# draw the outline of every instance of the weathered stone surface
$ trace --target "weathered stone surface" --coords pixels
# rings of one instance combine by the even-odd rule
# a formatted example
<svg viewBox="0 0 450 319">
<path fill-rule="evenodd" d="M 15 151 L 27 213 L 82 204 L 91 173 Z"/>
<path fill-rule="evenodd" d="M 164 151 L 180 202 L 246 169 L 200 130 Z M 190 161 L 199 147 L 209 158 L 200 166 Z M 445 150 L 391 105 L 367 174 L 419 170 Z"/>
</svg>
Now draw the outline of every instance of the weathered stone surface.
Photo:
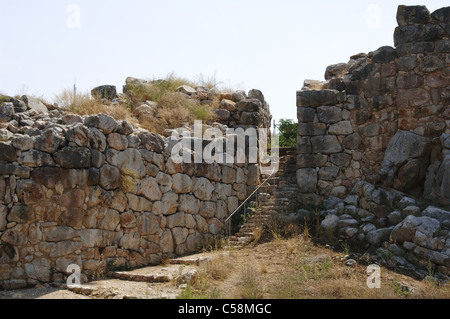
<svg viewBox="0 0 450 319">
<path fill-rule="evenodd" d="M 19 159 L 20 163 L 27 166 L 31 167 L 50 166 L 55 166 L 55 163 L 53 159 L 50 154 L 32 149 L 30 151 L 22 153 Z"/>
<path fill-rule="evenodd" d="M 324 123 L 331 124 L 336 123 L 342 120 L 342 109 L 338 107 L 334 106 L 321 106 L 317 108 L 317 114 L 320 121 Z"/>
<path fill-rule="evenodd" d="M 327 154 L 338 153 L 342 151 L 343 150 L 336 136 L 319 136 L 315 137 L 311 137 L 311 141 L 313 151 L 313 153 L 320 153 Z"/>
<path fill-rule="evenodd" d="M 172 192 L 166 192 L 168 193 L 164 194 L 160 201 L 154 203 L 153 208 L 153 212 L 157 214 L 158 215 L 170 215 L 176 212 L 178 208 L 179 204 L 179 196 L 176 194 Z"/>
<path fill-rule="evenodd" d="M 353 133 L 354 132 L 353 129 L 352 125 L 350 121 L 343 121 L 339 122 L 330 126 L 328 132 L 329 134 L 338 135 L 349 135 Z"/>
<path fill-rule="evenodd" d="M 111 166 L 107 164 L 105 164 L 100 170 L 100 185 L 104 188 L 108 190 L 111 190 L 119 188 L 121 184 L 121 174 L 119 169 L 113 166 Z"/>
<path fill-rule="evenodd" d="M 153 235 L 157 233 L 160 229 L 160 218 L 153 213 L 145 213 L 143 214 L 138 216 L 137 219 L 137 224 L 139 232 L 142 236 Z"/>
<path fill-rule="evenodd" d="M 114 156 L 114 160 L 112 161 L 112 165 L 115 165 L 125 174 L 138 177 L 144 177 L 146 174 L 146 168 L 142 159 L 141 153 L 135 149 L 129 149 L 118 153 L 117 156 Z"/>
<path fill-rule="evenodd" d="M 297 107 L 313 107 L 331 105 L 336 105 L 337 101 L 336 92 L 338 91 L 330 90 L 313 90 L 309 91 L 297 91 Z"/>
<path fill-rule="evenodd" d="M 383 164 L 388 166 L 401 164 L 412 158 L 419 158 L 424 156 L 428 152 L 430 143 L 430 139 L 421 136 L 407 131 L 403 131 L 399 130 L 389 143 L 386 151 L 384 159 Z"/>
<path fill-rule="evenodd" d="M 304 193 L 313 193 L 316 191 L 318 179 L 318 175 L 316 169 L 307 168 L 305 169 L 301 169 L 297 171 L 297 181 L 299 189 L 299 192 Z"/>
<path fill-rule="evenodd" d="M 322 221 L 321 225 L 322 229 L 327 232 L 334 232 L 337 230 L 339 221 L 340 220 L 338 216 L 330 214 Z"/>
<path fill-rule="evenodd" d="M 366 238 L 369 243 L 373 245 L 378 245 L 382 243 L 382 242 L 389 241 L 390 236 L 394 228 L 395 227 L 391 227 L 387 228 L 381 229 L 371 231 L 367 233 Z"/>
<path fill-rule="evenodd" d="M 89 130 L 89 134 L 90 144 L 91 148 L 96 149 L 101 152 L 104 152 L 107 146 L 106 139 L 105 135 L 99 130 L 98 129 L 94 127 L 90 127 Z"/>
<path fill-rule="evenodd" d="M 324 167 L 320 169 L 319 174 L 319 180 L 328 181 L 334 181 L 337 177 L 340 171 L 341 170 L 337 167 Z"/>
<path fill-rule="evenodd" d="M 301 122 L 312 123 L 314 120 L 316 116 L 316 110 L 312 108 L 303 107 L 299 107 L 297 111 L 297 113 L 298 121 Z"/>
<path fill-rule="evenodd" d="M 395 60 L 397 58 L 397 54 L 395 50 L 395 49 L 389 46 L 383 46 L 374 52 L 374 54 L 372 58 L 372 62 L 377 63 L 388 63 Z"/>
<path fill-rule="evenodd" d="M 175 248 L 174 247 L 174 238 L 173 240 L 172 232 L 168 229 L 166 229 L 161 237 L 159 244 L 163 253 L 173 253 Z"/>
<path fill-rule="evenodd" d="M 13 162 L 15 162 L 17 159 L 16 152 L 13 146 L 12 145 L 1 142 L 0 143 L 0 161 Z"/>
<path fill-rule="evenodd" d="M 346 63 L 338 63 L 340 64 L 335 64 L 331 65 L 326 68 L 325 77 L 326 80 L 329 80 L 333 78 L 340 78 L 344 76 L 348 71 L 348 67 Z"/>
<path fill-rule="evenodd" d="M 45 258 L 40 258 L 39 259 L 35 259 L 32 263 L 28 263 L 24 265 L 25 267 L 25 272 L 28 277 L 28 278 L 38 280 L 44 282 L 48 282 L 50 279 L 50 262 Z"/>
<path fill-rule="evenodd" d="M 239 123 L 241 125 L 246 125 L 250 126 L 253 125 L 257 125 L 260 120 L 260 116 L 258 112 L 242 112 L 242 114 Z"/>
<path fill-rule="evenodd" d="M 73 208 L 80 208 L 83 206 L 85 198 L 85 193 L 83 190 L 79 189 L 75 189 L 70 191 L 69 191 L 60 196 L 59 200 L 59 204 L 64 207 Z"/>
<path fill-rule="evenodd" d="M 121 247 L 124 249 L 130 250 L 134 250 L 135 251 L 139 249 L 141 238 L 140 234 L 137 232 L 132 230 L 128 233 L 123 235 L 120 240 L 119 245 Z"/>
<path fill-rule="evenodd" d="M 159 185 L 156 179 L 152 177 L 147 177 L 141 181 L 140 190 L 140 194 L 144 196 L 151 201 L 159 201 L 162 197 L 162 193 L 160 189 Z"/>
<path fill-rule="evenodd" d="M 35 141 L 34 147 L 38 150 L 52 154 L 53 153 L 57 151 L 59 147 L 64 145 L 65 141 L 65 138 L 59 134 L 56 130 L 52 129 L 47 129 L 41 134 L 43 135 L 38 136 Z"/>
<path fill-rule="evenodd" d="M 167 216 L 167 224 L 168 228 L 172 229 L 176 227 L 185 227 L 186 224 L 185 219 L 185 215 L 187 215 L 183 212 L 181 212 L 169 216 L 168 218 Z"/>
<path fill-rule="evenodd" d="M 321 167 L 325 165 L 328 159 L 327 155 L 306 154 L 302 154 L 297 156 L 297 168 L 312 168 Z"/>
<path fill-rule="evenodd" d="M 256 99 L 246 99 L 241 101 L 236 104 L 236 108 L 241 112 L 247 112 L 251 113 L 258 112 L 262 107 L 262 103 L 260 100 Z"/>
<path fill-rule="evenodd" d="M 177 174 L 173 175 L 172 178 L 172 189 L 175 193 L 182 194 L 186 194 L 191 192 L 193 188 L 193 183 L 191 177 L 187 175 L 177 173 Z"/>
<path fill-rule="evenodd" d="M 108 115 L 102 113 L 98 115 L 98 122 L 97 127 L 102 133 L 107 135 L 108 134 L 112 133 L 117 130 L 119 126 L 116 120 L 112 117 Z"/>
<path fill-rule="evenodd" d="M 112 133 L 108 135 L 107 139 L 109 147 L 110 147 L 116 150 L 121 151 L 126 150 L 128 147 L 128 140 L 126 137 L 126 136 L 116 133 Z"/>
<path fill-rule="evenodd" d="M 48 114 L 48 110 L 46 106 L 40 100 L 30 96 L 26 95 L 22 96 L 22 98 L 23 102 L 24 101 L 28 108 L 37 112 L 37 113 L 44 114 Z"/>
<path fill-rule="evenodd" d="M 407 72 L 412 70 L 418 66 L 418 62 L 417 57 L 416 55 L 412 55 L 408 56 L 404 56 L 399 58 L 396 63 L 398 70 L 401 71 Z"/>
<path fill-rule="evenodd" d="M 214 192 L 214 187 L 208 179 L 204 178 L 197 178 L 196 177 L 195 182 L 193 189 L 193 194 L 199 199 L 204 201 L 208 201 L 211 200 L 212 194 L 213 190 Z"/>
<path fill-rule="evenodd" d="M 298 134 L 301 136 L 311 136 L 324 135 L 326 130 L 326 124 L 322 123 L 299 123 L 298 128 Z"/>
<path fill-rule="evenodd" d="M 208 219 L 214 217 L 217 209 L 217 204 L 214 202 L 201 202 L 200 206 L 199 213 L 203 218 Z"/>
<path fill-rule="evenodd" d="M 58 226 L 56 227 L 48 228 L 44 228 L 42 233 L 44 241 L 50 242 L 54 242 L 69 241 L 74 239 L 75 238 L 80 236 L 80 232 L 73 229 L 74 228 L 62 226 Z"/>
<path fill-rule="evenodd" d="M 181 195 L 179 196 L 180 202 L 178 209 L 179 211 L 194 215 L 198 214 L 199 212 L 200 205 L 200 201 L 197 199 L 192 195 Z"/>
<path fill-rule="evenodd" d="M 11 145 L 15 148 L 22 151 L 27 151 L 33 148 L 34 146 L 35 139 L 36 138 L 25 135 L 15 134 L 11 140 Z"/>
<path fill-rule="evenodd" d="M 392 240 L 400 244 L 406 241 L 413 242 L 417 231 L 427 236 L 427 238 L 431 238 L 439 231 L 440 227 L 440 222 L 437 220 L 426 216 L 422 217 L 416 217 L 411 215 L 409 216 L 393 229 L 391 236 Z"/>
<path fill-rule="evenodd" d="M 172 233 L 174 242 L 176 245 L 180 245 L 184 244 L 189 234 L 189 233 L 188 229 L 179 227 L 177 227 L 172 229 Z"/>
<path fill-rule="evenodd" d="M 138 136 L 141 141 L 141 145 L 145 147 L 148 150 L 153 152 L 160 153 L 164 150 L 164 142 L 161 136 L 159 135 L 148 132 L 143 132 L 138 135 Z"/>
<path fill-rule="evenodd" d="M 134 195 L 134 194 L 129 193 L 125 195 L 127 196 L 129 209 L 130 209 L 136 212 L 150 212 L 152 209 L 152 202 L 142 197 Z"/>
<path fill-rule="evenodd" d="M 414 24 L 427 24 L 430 20 L 430 13 L 425 6 L 411 6 L 399 5 L 397 13 L 397 21 L 400 26 Z"/>
<path fill-rule="evenodd" d="M 87 127 L 80 123 L 76 123 L 73 127 L 69 128 L 66 134 L 66 138 L 68 142 L 72 142 L 81 147 L 89 147 L 90 143 L 90 131 Z"/>
<path fill-rule="evenodd" d="M 344 140 L 343 145 L 345 149 L 352 150 L 359 150 L 361 149 L 363 145 L 363 141 L 359 134 L 355 133 L 354 134 L 347 136 Z"/>
<path fill-rule="evenodd" d="M 15 175 L 18 177 L 25 178 L 29 178 L 30 176 L 30 168 L 25 166 L 17 166 L 13 164 L 0 164 L 0 175 Z"/>
<path fill-rule="evenodd" d="M 430 206 L 422 212 L 422 216 L 432 218 L 442 223 L 448 222 L 450 219 L 450 212 L 447 211 L 436 207 Z"/>
<path fill-rule="evenodd" d="M 113 85 L 103 85 L 95 88 L 91 90 L 91 94 L 94 99 L 100 100 L 105 99 L 111 101 L 114 99 L 118 98 L 117 91 L 116 87 Z"/>
<path fill-rule="evenodd" d="M 433 55 L 431 56 L 427 56 L 421 61 L 420 65 L 420 69 L 424 72 L 433 72 L 437 70 L 442 69 L 444 66 L 444 61 L 438 57 Z"/>
<path fill-rule="evenodd" d="M 13 103 L 8 103 L 10 102 L 4 103 L 0 102 L 0 123 L 5 123 L 9 122 L 15 113 L 14 107 Z"/>
<path fill-rule="evenodd" d="M 75 169 L 80 168 L 89 168 L 91 164 L 91 154 L 90 149 L 86 148 L 76 147 L 78 148 L 72 147 L 64 147 L 60 152 L 55 153 L 54 158 L 57 164 L 58 164 L 63 168 Z"/>
</svg>

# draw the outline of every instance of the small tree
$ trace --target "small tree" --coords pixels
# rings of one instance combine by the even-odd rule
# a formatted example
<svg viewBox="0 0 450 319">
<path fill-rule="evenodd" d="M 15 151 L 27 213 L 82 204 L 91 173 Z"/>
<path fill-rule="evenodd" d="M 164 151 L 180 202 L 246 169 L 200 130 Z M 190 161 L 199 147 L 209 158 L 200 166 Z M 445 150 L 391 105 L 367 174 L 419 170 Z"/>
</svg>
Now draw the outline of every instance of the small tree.
<svg viewBox="0 0 450 319">
<path fill-rule="evenodd" d="M 280 134 L 279 141 L 280 147 L 296 147 L 297 143 L 297 129 L 298 123 L 293 120 L 289 119 L 281 119 L 280 122 L 281 123 L 279 127 L 279 136 Z"/>
</svg>

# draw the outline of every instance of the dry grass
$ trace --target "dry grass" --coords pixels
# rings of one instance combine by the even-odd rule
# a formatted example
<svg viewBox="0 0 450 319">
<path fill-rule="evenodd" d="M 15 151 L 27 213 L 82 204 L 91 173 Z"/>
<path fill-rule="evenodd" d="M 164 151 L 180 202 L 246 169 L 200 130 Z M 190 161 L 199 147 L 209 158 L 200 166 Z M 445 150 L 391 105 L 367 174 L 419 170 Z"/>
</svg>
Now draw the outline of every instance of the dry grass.
<svg viewBox="0 0 450 319">
<path fill-rule="evenodd" d="M 73 89 L 65 89 L 54 97 L 54 102 L 67 111 L 75 114 L 84 115 L 93 115 L 103 113 L 111 116 L 117 120 L 127 120 L 134 124 L 137 120 L 133 116 L 130 110 L 127 106 L 122 104 L 113 106 L 103 104 L 99 101 L 91 98 L 89 93 L 78 93 Z"/>
<path fill-rule="evenodd" d="M 209 272 L 204 272 L 208 282 L 202 281 L 202 296 L 211 295 L 234 299 L 383 299 L 448 299 L 450 295 L 450 284 L 438 285 L 430 281 L 419 281 L 412 278 L 381 267 L 381 289 L 371 289 L 367 287 L 367 266 L 359 264 L 353 267 L 346 267 L 344 253 L 317 246 L 309 240 L 304 240 L 302 235 L 287 239 L 280 239 L 254 246 L 250 246 L 218 259 L 217 263 L 212 265 Z M 409 287 L 413 292 L 405 290 L 405 286 Z"/>
</svg>

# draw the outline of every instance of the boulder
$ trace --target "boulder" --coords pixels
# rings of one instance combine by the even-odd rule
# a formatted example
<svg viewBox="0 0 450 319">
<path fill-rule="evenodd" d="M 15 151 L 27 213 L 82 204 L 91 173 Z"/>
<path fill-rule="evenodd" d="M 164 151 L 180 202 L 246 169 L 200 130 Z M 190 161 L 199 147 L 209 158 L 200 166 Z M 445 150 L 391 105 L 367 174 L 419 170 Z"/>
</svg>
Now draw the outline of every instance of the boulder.
<svg viewBox="0 0 450 319">
<path fill-rule="evenodd" d="M 0 101 L 0 123 L 6 123 L 10 121 L 15 113 L 14 107 L 13 103 L 3 103 L 2 106 Z"/>
<path fill-rule="evenodd" d="M 373 245 L 378 245 L 382 243 L 382 242 L 389 241 L 390 236 L 394 228 L 395 227 L 390 227 L 388 228 L 381 229 L 375 230 L 373 230 L 367 233 L 366 238 L 369 243 Z"/>
<path fill-rule="evenodd" d="M 16 152 L 14 148 L 11 144 L 3 143 L 5 142 L 0 142 L 0 161 L 13 162 L 14 162 L 18 159 L 17 158 Z"/>
<path fill-rule="evenodd" d="M 297 91 L 297 107 L 312 107 L 332 105 L 337 105 L 337 97 L 336 95 L 337 91 L 331 90 L 313 90 L 309 91 Z"/>
<path fill-rule="evenodd" d="M 111 101 L 114 99 L 118 98 L 116 86 L 110 85 L 102 85 L 91 90 L 91 94 L 94 99 L 100 100 L 105 99 Z"/>
<path fill-rule="evenodd" d="M 102 113 L 98 115 L 98 122 L 97 127 L 102 133 L 107 134 L 113 133 L 115 131 L 119 128 L 119 126 L 116 120 L 112 117 L 108 115 Z"/>
<path fill-rule="evenodd" d="M 152 152 L 161 153 L 164 149 L 164 141 L 161 136 L 153 133 L 147 132 L 143 132 L 138 135 L 138 136 L 141 141 L 141 145 L 145 147 L 148 150 Z"/>
<path fill-rule="evenodd" d="M 328 135 L 324 136 L 320 136 L 312 137 L 311 140 L 312 147 L 313 151 L 313 153 L 318 153 L 329 154 L 338 153 L 342 152 L 343 149 L 336 136 L 332 135 Z"/>
<path fill-rule="evenodd" d="M 322 229 L 328 232 L 334 232 L 337 230 L 339 221 L 340 220 L 338 216 L 330 214 L 322 221 L 321 225 Z"/>
<path fill-rule="evenodd" d="M 333 78 L 342 78 L 348 71 L 348 67 L 346 63 L 338 63 L 340 64 L 335 64 L 331 65 L 326 68 L 325 79 L 328 80 L 332 79 Z"/>
<path fill-rule="evenodd" d="M 36 137 L 35 143 L 34 145 L 35 149 L 48 153 L 52 154 L 57 151 L 59 147 L 64 145 L 65 143 L 65 138 L 59 134 L 59 132 L 54 129 L 49 128 L 51 129 L 46 129 L 40 136 Z"/>
<path fill-rule="evenodd" d="M 54 158 L 57 164 L 58 164 L 63 168 L 75 169 L 80 168 L 89 168 L 91 164 L 91 153 L 88 148 L 80 147 L 74 148 L 76 147 L 66 147 L 54 154 Z"/>
<path fill-rule="evenodd" d="M 21 164 L 27 166 L 31 167 L 50 166 L 48 167 L 56 166 L 55 162 L 50 154 L 32 149 L 30 151 L 24 152 L 21 154 L 19 160 Z"/>
<path fill-rule="evenodd" d="M 212 192 L 213 192 L 215 188 L 214 187 L 208 179 L 204 178 L 197 178 L 196 177 L 195 182 L 193 189 L 193 194 L 199 199 L 204 201 L 208 201 L 211 200 L 212 196 Z"/>
<path fill-rule="evenodd" d="M 193 188 L 193 183 L 191 177 L 187 175 L 177 173 L 177 174 L 173 175 L 172 178 L 172 190 L 177 193 L 180 194 L 186 194 L 191 192 Z"/>
<path fill-rule="evenodd" d="M 71 127 L 67 130 L 66 137 L 67 141 L 72 142 L 81 147 L 89 147 L 90 145 L 90 131 L 87 127 L 80 123 L 76 123 Z"/>
<path fill-rule="evenodd" d="M 399 244 L 401 244 L 406 241 L 410 242 L 414 242 L 417 230 L 418 231 L 423 234 L 430 239 L 440 230 L 440 222 L 436 219 L 425 216 L 421 217 L 417 217 L 410 215 L 392 230 L 391 239 Z"/>
<path fill-rule="evenodd" d="M 317 114 L 320 121 L 324 123 L 331 124 L 336 123 L 342 120 L 342 109 L 338 107 L 334 106 L 321 106 L 317 108 Z M 310 109 L 313 110 L 314 112 L 314 109 Z M 314 116 L 313 119 L 311 120 L 314 120 Z"/>
<path fill-rule="evenodd" d="M 33 148 L 34 147 L 35 139 L 34 137 L 29 137 L 31 136 L 25 135 L 15 134 L 11 140 L 11 145 L 15 148 L 22 151 L 27 151 Z"/>
<path fill-rule="evenodd" d="M 43 104 L 40 100 L 30 96 L 26 95 L 22 96 L 22 99 L 29 109 L 31 109 L 41 114 L 48 114 L 49 112 L 47 108 L 44 103 Z"/>
<path fill-rule="evenodd" d="M 430 13 L 426 6 L 413 6 L 399 5 L 397 13 L 397 21 L 399 26 L 409 25 L 416 24 L 427 24 L 430 20 Z"/>
<path fill-rule="evenodd" d="M 388 63 L 393 61 L 397 58 L 397 54 L 395 49 L 393 47 L 387 46 L 383 46 L 374 52 L 374 54 L 372 58 L 372 62 L 377 63 Z"/>
</svg>

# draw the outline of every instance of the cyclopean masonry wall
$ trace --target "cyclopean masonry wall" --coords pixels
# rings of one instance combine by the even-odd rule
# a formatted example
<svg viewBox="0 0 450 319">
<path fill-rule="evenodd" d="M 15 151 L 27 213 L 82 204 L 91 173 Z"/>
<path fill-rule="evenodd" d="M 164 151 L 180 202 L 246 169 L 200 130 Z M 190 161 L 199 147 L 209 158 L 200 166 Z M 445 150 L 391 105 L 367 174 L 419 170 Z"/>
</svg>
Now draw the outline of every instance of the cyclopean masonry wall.
<svg viewBox="0 0 450 319">
<path fill-rule="evenodd" d="M 448 145 L 448 135 L 450 131 L 450 46 L 449 7 L 438 10 L 432 14 L 423 6 L 408 7 L 400 5 L 397 17 L 399 25 L 394 34 L 396 48 L 384 47 L 368 54 L 354 55 L 349 62 L 330 66 L 326 70 L 326 82 L 314 81 L 305 81 L 305 87 L 297 93 L 298 119 L 298 182 L 300 190 L 299 201 L 319 204 L 323 198 L 333 195 L 344 199 L 358 181 L 363 180 L 428 198 L 444 205 L 450 205 Z"/>
<path fill-rule="evenodd" d="M 362 253 L 352 255 L 366 262 L 383 264 L 415 277 L 424 278 L 435 272 L 435 278 L 446 281 L 450 272 L 450 212 L 437 206 L 450 208 L 450 7 L 440 9 L 431 14 L 424 6 L 400 6 L 397 15 L 399 25 L 394 34 L 396 48 L 383 47 L 374 52 L 353 56 L 349 63 L 329 66 L 325 73 L 326 82 L 305 80 L 305 87 L 297 93 L 298 119 L 298 139 L 297 180 L 299 188 L 299 205 L 313 204 L 321 208 L 321 230 L 335 241 L 345 241 L 359 248 Z M 313 222 L 310 211 L 299 209 L 298 216 Z"/>
<path fill-rule="evenodd" d="M 48 111 L 41 102 L 25 96 L 22 101 L 16 98 L 0 107 L 0 238 L 0 288 L 13 289 L 42 282 L 59 281 L 65 279 L 67 266 L 71 264 L 80 265 L 84 277 L 103 273 L 109 265 L 135 267 L 159 263 L 164 256 L 181 255 L 197 250 L 199 246 L 225 230 L 224 221 L 247 196 L 247 188 L 252 189 L 259 181 L 258 164 L 175 164 L 171 158 L 170 149 L 176 141 L 171 137 L 164 139 L 160 136 L 132 126 L 126 121 L 117 121 L 107 115 L 83 116 L 64 114 L 58 110 Z"/>
</svg>

